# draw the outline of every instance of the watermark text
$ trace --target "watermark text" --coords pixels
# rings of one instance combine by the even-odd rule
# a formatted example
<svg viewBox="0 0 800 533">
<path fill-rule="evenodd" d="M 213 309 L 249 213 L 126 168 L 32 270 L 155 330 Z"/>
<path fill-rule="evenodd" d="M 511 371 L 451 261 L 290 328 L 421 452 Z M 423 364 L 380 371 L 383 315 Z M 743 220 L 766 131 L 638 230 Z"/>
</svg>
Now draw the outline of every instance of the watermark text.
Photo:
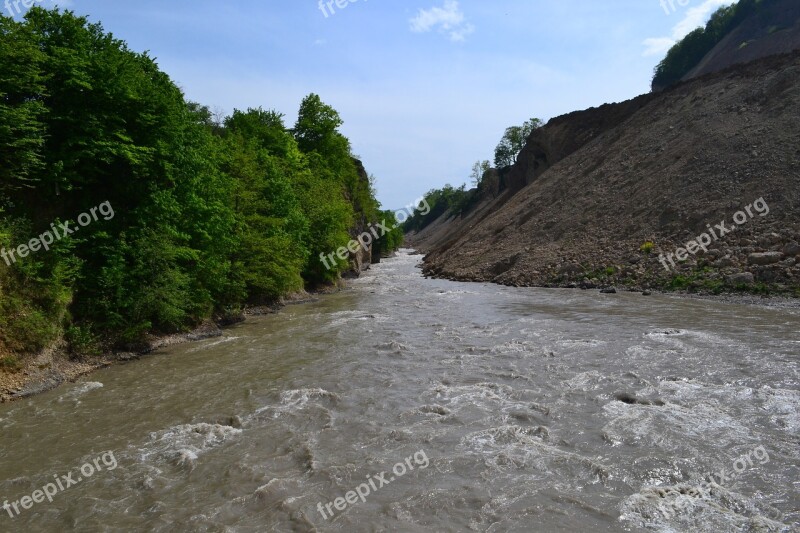
<svg viewBox="0 0 800 533">
<path fill-rule="evenodd" d="M 416 464 L 421 470 L 425 469 L 429 466 L 430 462 L 425 452 L 421 450 L 406 458 L 404 462 L 400 462 L 395 465 L 392 470 L 393 476 L 386 472 L 382 472 L 376 475 L 367 475 L 367 482 L 346 493 L 343 497 L 339 497 L 332 501 L 324 505 L 320 502 L 317 506 L 317 509 L 325 520 L 329 519 L 335 515 L 333 508 L 339 511 L 344 511 L 350 505 L 356 504 L 360 500 L 363 504 L 369 495 L 399 478 L 403 476 L 408 472 L 413 471 Z"/>
<path fill-rule="evenodd" d="M 18 500 L 11 502 L 5 500 L 2 507 L 12 519 L 20 515 L 22 511 L 31 509 L 35 503 L 41 503 L 47 500 L 52 503 L 55 496 L 82 481 L 103 470 L 101 463 L 110 471 L 116 470 L 118 464 L 113 452 L 109 450 L 93 460 L 82 465 L 77 472 L 70 472 L 65 475 L 53 475 L 54 482 L 47 483 L 40 489 L 36 490 L 30 495 L 23 496 Z"/>
<path fill-rule="evenodd" d="M 676 268 L 675 259 L 679 261 L 686 261 L 690 254 L 695 255 L 701 250 L 708 253 L 708 248 L 711 244 L 733 232 L 740 226 L 754 218 L 756 213 L 762 217 L 768 215 L 770 211 L 769 207 L 762 197 L 735 214 L 733 218 L 735 225 L 728 226 L 726 221 L 722 221 L 713 227 L 709 224 L 707 227 L 709 233 L 703 233 L 695 239 L 686 243 L 685 248 L 679 248 L 673 253 L 659 255 L 659 260 L 666 270 L 670 272 L 670 268 Z"/>
<path fill-rule="evenodd" d="M 62 222 L 57 227 L 55 222 L 50 224 L 50 229 L 41 234 L 36 238 L 31 239 L 27 244 L 22 244 L 17 247 L 6 250 L 6 248 L 0 249 L 0 256 L 8 266 L 17 262 L 17 256 L 20 258 L 25 258 L 32 252 L 36 252 L 43 248 L 45 251 L 49 251 L 50 247 L 57 240 L 59 240 L 78 231 L 82 227 L 87 226 L 94 221 L 98 221 L 98 211 L 105 221 L 111 220 L 115 214 L 110 202 L 106 201 L 98 206 L 90 209 L 89 212 L 83 213 L 77 217 L 77 226 L 70 228 L 71 221 Z"/>
</svg>

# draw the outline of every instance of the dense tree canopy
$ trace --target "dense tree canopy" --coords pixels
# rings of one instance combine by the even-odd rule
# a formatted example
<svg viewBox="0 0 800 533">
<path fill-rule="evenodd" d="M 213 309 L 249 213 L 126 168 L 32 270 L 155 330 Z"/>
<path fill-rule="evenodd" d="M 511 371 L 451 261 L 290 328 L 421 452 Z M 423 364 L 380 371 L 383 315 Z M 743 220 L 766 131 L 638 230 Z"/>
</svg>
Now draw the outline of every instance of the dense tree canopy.
<svg viewBox="0 0 800 533">
<path fill-rule="evenodd" d="M 63 333 L 76 352 L 97 348 L 97 338 L 124 344 L 138 341 L 145 333 L 182 331 L 208 317 L 237 313 L 246 304 L 271 302 L 290 292 L 337 279 L 349 265 L 346 260 L 326 270 L 317 258 L 346 244 L 357 227 L 377 221 L 381 214 L 371 185 L 352 156 L 349 141 L 337 130 L 343 123 L 338 113 L 313 93 L 303 100 L 295 128 L 287 129 L 281 114 L 260 108 L 236 111 L 222 122 L 204 106 L 186 101 L 181 91 L 149 56 L 131 51 L 101 27 L 69 12 L 32 8 L 22 23 L 0 16 L 0 248 L 11 250 L 58 225 L 105 203 L 115 212 L 55 241 L 51 247 L 18 260 L 0 260 L 0 352 L 28 352 L 40 349 Z"/>
</svg>

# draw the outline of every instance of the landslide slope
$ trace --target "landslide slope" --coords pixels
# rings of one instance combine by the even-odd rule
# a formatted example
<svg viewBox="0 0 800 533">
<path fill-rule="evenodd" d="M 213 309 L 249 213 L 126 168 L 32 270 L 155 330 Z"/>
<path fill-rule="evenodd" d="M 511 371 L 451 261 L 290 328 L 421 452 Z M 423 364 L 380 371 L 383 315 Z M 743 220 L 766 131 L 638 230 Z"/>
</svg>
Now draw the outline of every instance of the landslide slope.
<svg viewBox="0 0 800 533">
<path fill-rule="evenodd" d="M 796 0 L 777 0 L 764 4 L 763 8 L 755 14 L 747 18 L 720 41 L 683 79 L 685 80 L 724 69 L 736 64 L 745 63 L 773 55 L 790 52 L 800 48 L 800 3 Z"/>
<path fill-rule="evenodd" d="M 526 286 L 559 286 L 628 284 L 637 287 L 709 288 L 717 291 L 743 283 L 800 291 L 800 176 L 800 51 L 742 65 L 684 82 L 663 92 L 556 118 L 532 135 L 514 167 L 501 178 L 499 190 L 485 196 L 469 214 L 459 218 L 447 214 L 410 239 L 411 244 L 428 253 L 424 272 L 434 276 Z M 731 227 L 733 214 L 762 197 L 771 210 L 767 216 L 756 215 L 732 233 L 716 241 L 708 253 L 701 252 L 668 271 L 657 260 L 660 253 L 670 253 L 724 219 Z M 639 250 L 645 242 L 655 243 L 652 254 Z M 775 252 L 766 259 L 752 254 Z"/>
</svg>

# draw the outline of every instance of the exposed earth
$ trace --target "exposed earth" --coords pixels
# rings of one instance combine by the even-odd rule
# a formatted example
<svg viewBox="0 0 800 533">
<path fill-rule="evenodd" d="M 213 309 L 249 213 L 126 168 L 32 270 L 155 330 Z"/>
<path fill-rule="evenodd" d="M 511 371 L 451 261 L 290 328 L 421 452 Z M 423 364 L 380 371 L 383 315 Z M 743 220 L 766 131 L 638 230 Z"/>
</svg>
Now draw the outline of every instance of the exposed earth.
<svg viewBox="0 0 800 533">
<path fill-rule="evenodd" d="M 800 295 L 800 82 L 800 51 L 735 66 L 685 82 L 663 92 L 644 95 L 633 100 L 558 117 L 533 133 L 514 166 L 486 177 L 479 203 L 458 217 L 448 213 L 407 239 L 410 245 L 427 253 L 425 271 L 428 275 L 466 281 L 490 281 L 504 285 L 590 288 L 620 286 L 632 289 L 683 289 L 712 293 L 734 290 Z M 710 230 L 716 235 L 709 246 L 676 255 L 676 251 Z M 712 229 L 725 221 L 724 230 Z"/>
</svg>

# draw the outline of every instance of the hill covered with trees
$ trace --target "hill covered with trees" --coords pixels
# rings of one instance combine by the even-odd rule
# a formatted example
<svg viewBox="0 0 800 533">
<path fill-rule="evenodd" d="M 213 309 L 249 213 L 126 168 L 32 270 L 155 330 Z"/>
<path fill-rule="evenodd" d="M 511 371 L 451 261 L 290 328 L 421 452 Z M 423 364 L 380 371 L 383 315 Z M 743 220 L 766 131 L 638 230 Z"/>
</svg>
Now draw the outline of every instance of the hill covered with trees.
<svg viewBox="0 0 800 533">
<path fill-rule="evenodd" d="M 149 55 L 135 52 L 101 27 L 71 13 L 33 8 L 22 23 L 0 16 L 0 245 L 5 253 L 0 263 L 0 370 L 18 368 L 20 356 L 41 350 L 64 336 L 74 355 L 138 342 L 146 334 L 184 331 L 211 317 L 223 319 L 240 315 L 245 304 L 268 304 L 296 291 L 336 281 L 351 265 L 343 259 L 327 270 L 318 255 L 337 250 L 362 228 L 383 216 L 366 172 L 352 154 L 350 143 L 339 131 L 343 119 L 314 93 L 303 99 L 296 124 L 288 128 L 281 114 L 259 108 L 237 110 L 224 120 L 216 120 L 207 107 L 189 101 Z M 84 226 L 81 215 L 93 217 Z"/>
</svg>

